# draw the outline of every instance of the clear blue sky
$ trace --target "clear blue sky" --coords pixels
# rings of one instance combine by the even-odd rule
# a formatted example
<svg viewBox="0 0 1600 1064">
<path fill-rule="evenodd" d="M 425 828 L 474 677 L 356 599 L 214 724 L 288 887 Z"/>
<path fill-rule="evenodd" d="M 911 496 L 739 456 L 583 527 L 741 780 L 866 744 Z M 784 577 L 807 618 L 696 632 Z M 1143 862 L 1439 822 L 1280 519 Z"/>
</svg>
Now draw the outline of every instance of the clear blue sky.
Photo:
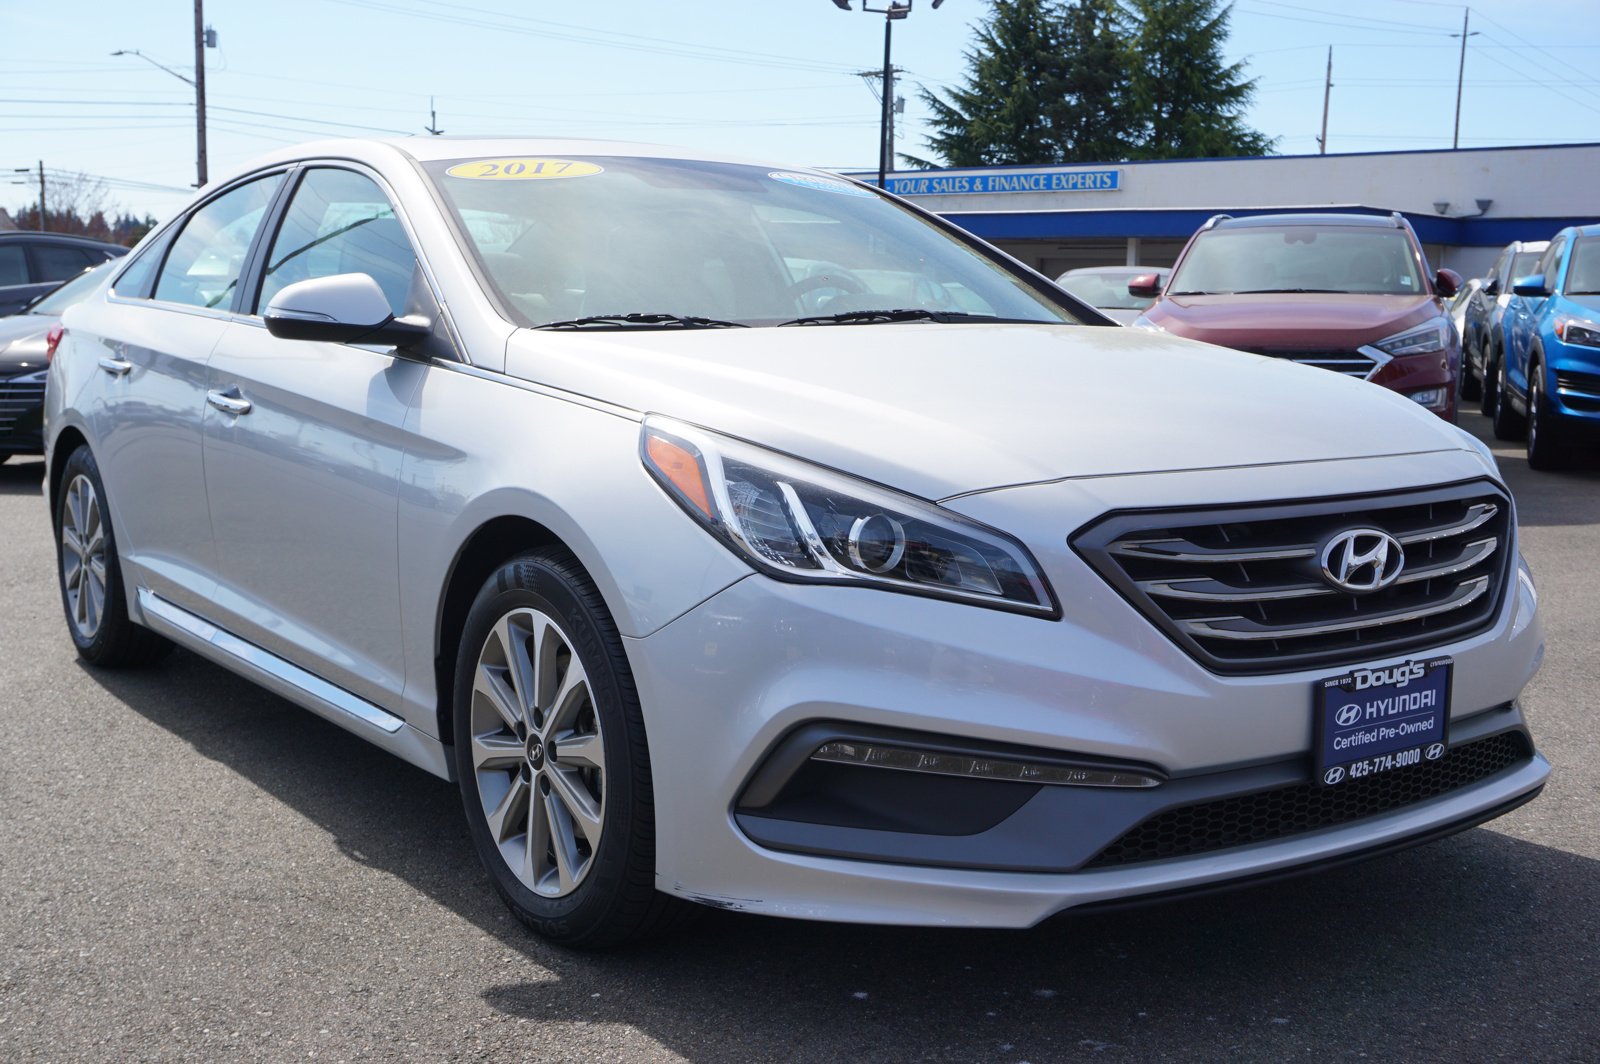
<svg viewBox="0 0 1600 1064">
<path fill-rule="evenodd" d="M 212 177 L 274 147 L 328 135 L 424 134 L 430 94 L 437 98 L 438 123 L 447 133 L 512 133 L 618 137 L 747 154 L 782 163 L 871 170 L 876 165 L 877 104 L 856 71 L 881 65 L 883 17 L 840 11 L 828 0 L 462 0 L 206 0 L 205 16 L 220 34 L 219 48 L 206 52 Z M 192 3 L 187 0 L 10 0 L 0 23 L 0 173 L 35 164 L 115 178 L 108 193 L 117 206 L 165 217 L 181 205 L 194 178 L 193 90 L 139 58 L 108 53 L 131 48 L 186 74 L 192 73 Z M 1250 120 L 1290 154 L 1315 152 L 1327 47 L 1335 48 L 1330 152 L 1450 147 L 1462 5 L 1415 0 L 1236 0 L 1228 53 L 1260 81 Z M 1600 140 L 1600 4 L 1593 0 L 1483 0 L 1473 4 L 1461 131 L 1462 147 Z M 895 24 L 895 60 L 909 82 L 936 89 L 961 81 L 974 25 L 988 9 L 987 0 L 917 0 L 912 16 Z M 901 128 L 900 149 L 922 154 L 926 109 L 913 97 Z M 30 188 L 5 186 L 0 206 L 29 203 Z"/>
</svg>

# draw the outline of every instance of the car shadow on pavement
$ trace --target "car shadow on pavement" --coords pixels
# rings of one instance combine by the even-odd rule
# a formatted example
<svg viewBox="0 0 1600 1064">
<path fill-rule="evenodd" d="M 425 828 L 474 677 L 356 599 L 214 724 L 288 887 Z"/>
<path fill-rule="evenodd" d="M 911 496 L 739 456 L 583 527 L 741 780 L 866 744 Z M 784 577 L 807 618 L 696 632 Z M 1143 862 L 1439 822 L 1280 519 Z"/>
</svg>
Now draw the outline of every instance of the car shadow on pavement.
<svg viewBox="0 0 1600 1064">
<path fill-rule="evenodd" d="M 270 794 L 331 835 L 349 858 L 392 875 L 529 960 L 528 979 L 478 987 L 485 1008 L 540 1024 L 626 1024 L 691 1060 L 1051 1060 L 1082 1055 L 1188 1059 L 1318 1057 L 1584 1059 L 1593 1049 L 1600 998 L 1600 861 L 1482 829 L 1356 866 L 1246 891 L 1112 913 L 1061 917 L 1026 932 L 846 926 L 715 912 L 664 939 L 625 951 L 584 955 L 549 946 L 524 931 L 502 908 L 469 845 L 455 789 L 210 663 L 180 651 L 162 667 L 140 672 L 84 672 L 134 711 Z"/>
<path fill-rule="evenodd" d="M 0 466 L 0 495 L 40 495 L 45 467 L 42 459 L 22 458 L 14 457 Z M 43 509 L 41 495 L 41 511 Z"/>
</svg>

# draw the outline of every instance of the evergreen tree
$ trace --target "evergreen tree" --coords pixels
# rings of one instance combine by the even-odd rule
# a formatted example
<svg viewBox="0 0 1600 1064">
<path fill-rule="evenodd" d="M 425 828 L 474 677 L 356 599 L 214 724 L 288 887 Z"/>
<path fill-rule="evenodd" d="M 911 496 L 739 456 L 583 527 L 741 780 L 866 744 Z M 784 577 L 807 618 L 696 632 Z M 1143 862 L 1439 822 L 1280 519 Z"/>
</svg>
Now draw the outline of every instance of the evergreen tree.
<svg viewBox="0 0 1600 1064">
<path fill-rule="evenodd" d="M 1140 123 L 1139 142 L 1132 158 L 1192 158 L 1259 155 L 1271 151 L 1276 141 L 1248 127 L 1242 119 L 1255 93 L 1256 81 L 1245 77 L 1242 63 L 1225 64 L 1222 56 L 1232 6 L 1218 0 L 1123 0 L 1132 26 L 1131 47 L 1133 58 L 1129 88 L 1131 108 Z"/>
<path fill-rule="evenodd" d="M 1061 162 L 1114 160 L 1124 158 L 1133 146 L 1128 93 L 1131 55 L 1121 27 L 1122 16 L 1114 0 L 1078 0 L 1060 8 L 1061 33 L 1058 45 L 1063 71 L 1060 77 L 1061 99 L 1046 102 Z"/>
<path fill-rule="evenodd" d="M 1047 101 L 1058 100 L 1064 92 L 1059 38 L 1060 21 L 1057 0 L 997 0 L 977 34 L 977 44 L 964 55 L 968 68 L 965 87 L 950 90 L 948 101 L 924 90 L 922 100 L 933 112 L 931 123 L 936 131 L 926 141 L 948 166 L 968 166 L 1052 162 L 1060 155 L 1046 110 Z M 917 158 L 902 156 L 913 165 L 931 165 Z"/>
</svg>

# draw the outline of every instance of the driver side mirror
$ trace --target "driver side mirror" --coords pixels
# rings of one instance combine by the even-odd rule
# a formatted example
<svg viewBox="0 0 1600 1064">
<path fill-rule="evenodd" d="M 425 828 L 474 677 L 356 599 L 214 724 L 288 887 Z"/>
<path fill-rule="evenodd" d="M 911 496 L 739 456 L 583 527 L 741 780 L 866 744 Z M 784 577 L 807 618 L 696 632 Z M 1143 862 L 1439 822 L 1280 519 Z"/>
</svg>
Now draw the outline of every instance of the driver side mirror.
<svg viewBox="0 0 1600 1064">
<path fill-rule="evenodd" d="M 1550 294 L 1546 284 L 1546 279 L 1544 275 L 1538 274 L 1518 279 L 1513 283 L 1512 290 L 1515 295 L 1533 297 L 1542 297 Z"/>
<path fill-rule="evenodd" d="M 1501 291 L 1501 286 L 1498 278 L 1492 278 L 1482 286 L 1482 290 L 1483 294 L 1490 297 L 1494 297 L 1499 295 Z"/>
<path fill-rule="evenodd" d="M 1462 287 L 1463 281 L 1459 273 L 1451 269 L 1442 268 L 1437 271 L 1434 282 L 1436 294 L 1443 298 L 1448 298 L 1455 295 Z"/>
<path fill-rule="evenodd" d="M 1136 275 L 1128 282 L 1127 289 L 1129 295 L 1142 298 L 1154 298 L 1160 295 L 1161 287 L 1159 275 L 1155 273 Z"/>
<path fill-rule="evenodd" d="M 264 323 L 271 335 L 282 339 L 406 346 L 416 343 L 431 333 L 430 323 L 416 316 L 394 317 L 388 299 L 375 280 L 366 273 L 349 273 L 315 278 L 288 285 L 272 298 L 263 312 Z"/>
</svg>

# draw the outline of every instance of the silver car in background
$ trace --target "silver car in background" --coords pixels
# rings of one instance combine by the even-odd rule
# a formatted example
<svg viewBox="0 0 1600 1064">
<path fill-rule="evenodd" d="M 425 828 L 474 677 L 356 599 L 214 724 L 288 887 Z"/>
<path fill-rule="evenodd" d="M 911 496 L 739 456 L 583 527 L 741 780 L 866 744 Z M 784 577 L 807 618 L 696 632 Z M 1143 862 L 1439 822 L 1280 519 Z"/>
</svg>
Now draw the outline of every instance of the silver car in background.
<svg viewBox="0 0 1600 1064">
<path fill-rule="evenodd" d="M 1009 258 L 903 201 L 829 174 L 608 142 L 435 139 L 323 142 L 274 154 L 209 187 L 134 253 L 103 292 L 69 311 L 47 383 L 47 482 L 69 633 L 84 660 L 101 667 L 153 664 L 176 644 L 243 675 L 440 777 L 458 780 L 469 832 L 496 889 L 519 919 L 553 940 L 590 947 L 641 936 L 700 904 L 783 916 L 888 923 L 1024 927 L 1065 909 L 1261 880 L 1390 850 L 1478 824 L 1534 797 L 1547 776 L 1516 701 L 1543 653 L 1534 586 L 1517 550 L 1513 503 L 1486 448 L 1403 398 L 1332 373 L 1114 327 Z"/>
</svg>

